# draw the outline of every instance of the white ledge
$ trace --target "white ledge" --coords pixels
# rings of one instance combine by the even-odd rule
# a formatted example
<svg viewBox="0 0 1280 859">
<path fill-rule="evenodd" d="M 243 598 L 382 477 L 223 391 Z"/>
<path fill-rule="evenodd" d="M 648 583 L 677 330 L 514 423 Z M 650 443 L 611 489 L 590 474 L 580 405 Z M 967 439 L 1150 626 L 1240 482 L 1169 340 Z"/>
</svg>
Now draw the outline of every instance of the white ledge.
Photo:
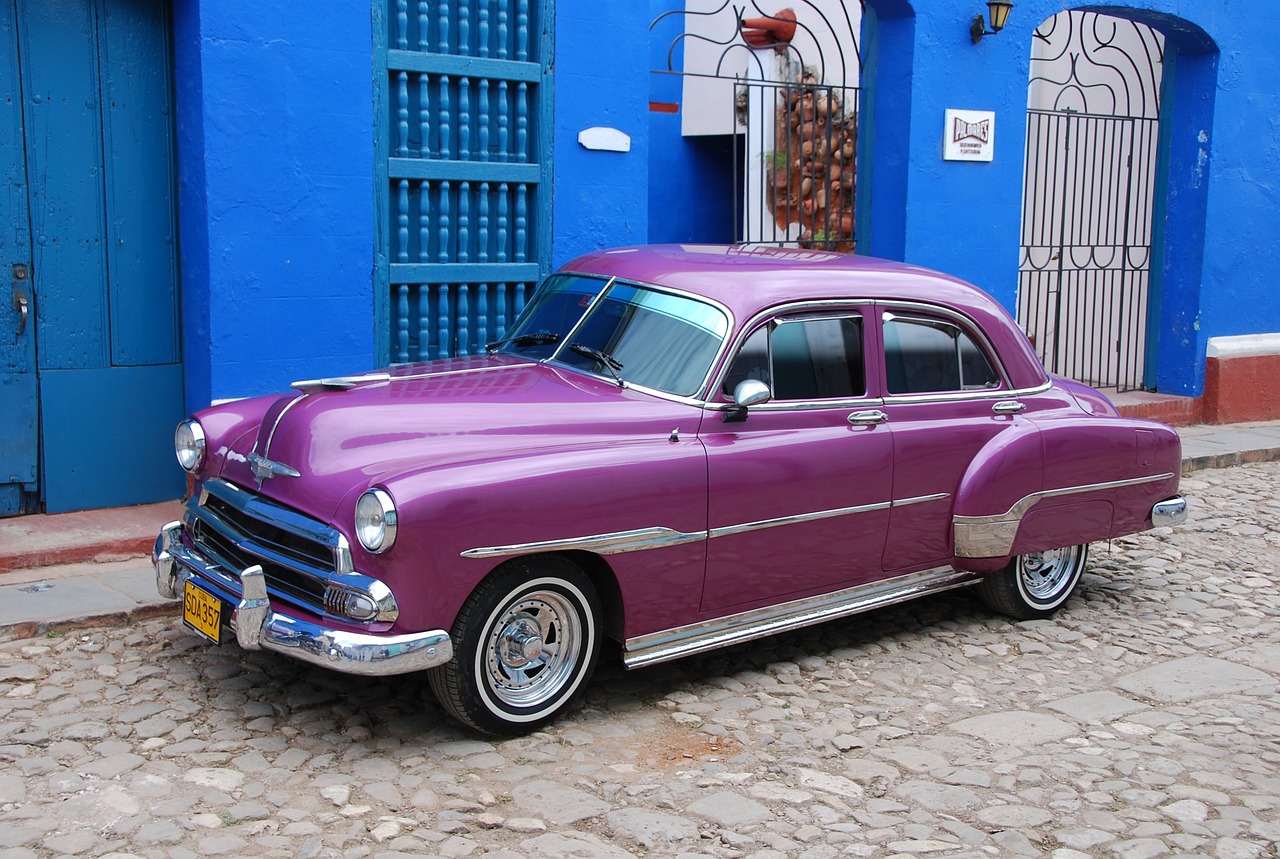
<svg viewBox="0 0 1280 859">
<path fill-rule="evenodd" d="M 1223 359 L 1280 355 L 1280 333 L 1257 334 L 1217 337 L 1209 338 L 1207 346 L 1207 357 Z"/>
</svg>

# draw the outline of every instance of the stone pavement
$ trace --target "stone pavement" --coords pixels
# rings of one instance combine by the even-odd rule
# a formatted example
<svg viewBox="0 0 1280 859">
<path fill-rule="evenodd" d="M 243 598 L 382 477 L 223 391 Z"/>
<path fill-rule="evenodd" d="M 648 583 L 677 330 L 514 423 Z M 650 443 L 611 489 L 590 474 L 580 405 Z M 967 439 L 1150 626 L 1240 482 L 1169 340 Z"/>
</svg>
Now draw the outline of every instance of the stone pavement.
<svg viewBox="0 0 1280 859">
<path fill-rule="evenodd" d="M 0 859 L 64 856 L 186 858 L 208 856 L 346 859 L 417 857 L 721 857 L 725 859 L 831 859 L 835 857 L 1022 857 L 1140 859 L 1187 856 L 1245 859 L 1275 858 L 1280 832 L 1280 517 L 1280 461 L 1193 472 L 1183 483 L 1191 505 L 1188 523 L 1096 545 L 1080 591 L 1053 620 L 1017 623 L 994 616 L 964 589 L 722 651 L 630 672 L 605 659 L 581 707 L 544 731 L 504 742 L 479 738 L 447 722 L 420 676 L 376 679 L 346 677 L 268 653 L 207 646 L 164 616 L 116 627 L 65 629 L 0 645 Z"/>
</svg>

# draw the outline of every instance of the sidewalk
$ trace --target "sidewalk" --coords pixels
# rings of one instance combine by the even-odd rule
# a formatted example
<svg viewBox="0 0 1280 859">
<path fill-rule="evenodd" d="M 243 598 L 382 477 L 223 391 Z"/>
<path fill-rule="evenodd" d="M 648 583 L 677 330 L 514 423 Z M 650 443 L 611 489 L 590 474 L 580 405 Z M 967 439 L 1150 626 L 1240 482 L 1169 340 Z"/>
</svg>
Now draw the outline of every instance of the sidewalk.
<svg viewBox="0 0 1280 859">
<path fill-rule="evenodd" d="M 0 640 L 16 639 L 86 627 L 120 625 L 146 617 L 178 612 L 179 602 L 161 599 L 156 591 L 149 553 L 161 525 L 181 517 L 182 503 L 175 501 L 136 507 L 0 519 Z M 1178 428 L 1183 444 L 1183 472 L 1226 467 L 1247 463 L 1280 460 L 1280 421 L 1217 426 L 1202 425 Z"/>
</svg>

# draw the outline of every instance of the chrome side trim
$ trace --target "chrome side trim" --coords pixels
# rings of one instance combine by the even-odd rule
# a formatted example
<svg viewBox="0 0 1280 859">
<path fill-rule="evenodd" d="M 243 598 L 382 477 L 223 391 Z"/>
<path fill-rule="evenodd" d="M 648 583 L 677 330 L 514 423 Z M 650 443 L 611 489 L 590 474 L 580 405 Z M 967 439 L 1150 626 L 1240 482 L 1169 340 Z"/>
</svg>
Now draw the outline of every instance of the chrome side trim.
<svg viewBox="0 0 1280 859">
<path fill-rule="evenodd" d="M 613 554 L 679 545 L 693 542 L 704 541 L 707 537 L 706 531 L 687 533 L 664 527 L 652 527 L 628 531 L 517 544 L 469 549 L 459 553 L 464 558 L 488 558 L 542 552 L 573 550 L 591 551 L 600 554 Z"/>
<path fill-rule="evenodd" d="M 980 578 L 977 574 L 957 571 L 950 567 L 939 567 L 813 597 L 762 608 L 627 639 L 624 643 L 623 662 L 629 670 L 767 636 L 902 602 L 927 593 L 939 592 L 968 585 Z"/>
<path fill-rule="evenodd" d="M 1173 477 L 1172 472 L 1157 475 L 1047 490 L 1029 494 L 1017 502 L 1005 513 L 986 516 L 952 516 L 956 557 L 981 558 L 1008 556 L 1022 519 L 1033 506 L 1047 498 L 1139 485 L 1162 481 Z"/>
<path fill-rule="evenodd" d="M 930 495 L 894 500 L 891 505 L 896 508 L 946 499 L 950 497 L 950 493 L 936 493 Z"/>
<path fill-rule="evenodd" d="M 948 492 L 933 495 L 806 513 L 715 528 L 705 532 L 681 532 L 665 527 L 655 527 L 587 536 L 487 547 L 479 547 L 462 551 L 459 556 L 473 559 L 520 555 L 538 552 L 577 550 L 589 551 L 601 554 L 614 554 L 672 546 L 735 535 L 748 532 L 904 506 L 949 498 Z"/>
<path fill-rule="evenodd" d="M 891 502 L 878 502 L 876 503 L 768 519 L 711 529 L 708 533 L 709 538 L 729 536 L 746 532 L 819 520 L 887 509 L 891 506 Z"/>
</svg>

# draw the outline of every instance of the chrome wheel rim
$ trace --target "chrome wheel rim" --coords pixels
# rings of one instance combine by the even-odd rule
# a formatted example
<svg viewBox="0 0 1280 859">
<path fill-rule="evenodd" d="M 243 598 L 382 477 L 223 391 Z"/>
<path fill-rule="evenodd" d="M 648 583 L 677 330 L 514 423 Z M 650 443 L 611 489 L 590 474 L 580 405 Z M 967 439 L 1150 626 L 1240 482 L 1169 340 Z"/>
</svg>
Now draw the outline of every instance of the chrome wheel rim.
<svg viewBox="0 0 1280 859">
<path fill-rule="evenodd" d="M 1019 557 L 1019 573 L 1021 585 L 1024 591 L 1031 599 L 1041 602 L 1049 602 L 1061 595 L 1064 589 L 1070 587 L 1076 575 L 1081 547 L 1075 546 L 1025 554 Z"/>
<path fill-rule="evenodd" d="M 485 669 L 488 684 L 498 702 L 513 708 L 529 708 L 538 706 L 553 698 L 572 680 L 578 670 L 583 632 L 581 616 L 571 601 L 557 592 L 536 591 L 522 596 L 502 610 L 490 629 L 486 649 Z"/>
</svg>

